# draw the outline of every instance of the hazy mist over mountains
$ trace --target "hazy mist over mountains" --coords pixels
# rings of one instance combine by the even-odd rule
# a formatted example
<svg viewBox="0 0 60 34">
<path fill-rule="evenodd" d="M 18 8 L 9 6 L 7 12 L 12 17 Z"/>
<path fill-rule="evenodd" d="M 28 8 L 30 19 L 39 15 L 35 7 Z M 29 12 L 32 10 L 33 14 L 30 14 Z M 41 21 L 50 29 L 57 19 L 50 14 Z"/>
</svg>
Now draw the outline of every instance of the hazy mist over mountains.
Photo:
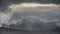
<svg viewBox="0 0 60 34">
<path fill-rule="evenodd" d="M 50 34 L 59 34 L 60 31 L 60 5 L 59 5 L 59 0 L 55 0 L 55 1 L 49 0 L 49 1 L 47 0 L 45 2 L 43 2 L 44 0 L 32 0 L 33 1 L 35 2 L 35 1 L 39 3 L 36 5 L 37 7 L 34 7 L 34 5 L 31 5 L 31 4 L 26 4 L 26 5 L 22 4 L 22 5 L 24 5 L 24 6 L 21 6 L 21 3 L 28 3 L 29 2 L 29 3 L 33 3 L 33 2 L 31 2 L 31 0 L 26 0 L 25 2 L 24 0 L 13 0 L 13 1 L 12 0 L 9 0 L 9 1 L 8 0 L 4 0 L 3 4 L 2 2 L 0 2 L 0 27 L 6 27 L 6 28 L 15 28 L 15 29 L 22 29 L 22 30 L 40 30 L 40 31 L 44 31 L 45 32 L 45 31 L 48 32 L 48 31 L 51 32 L 53 30 L 59 29 L 57 31 L 59 31 L 59 32 L 57 32 L 55 31 Z M 40 4 L 40 2 L 41 2 L 43 5 Z M 52 6 L 49 6 L 50 3 Z M 46 6 L 45 4 L 47 4 Z M 49 1 L 51 1 L 49 2 Z M 12 6 L 12 5 L 14 5 Z M 55 5 L 57 5 L 55 6 Z M 7 1 L 8 1 L 8 2 Z M 11 2 L 12 1 L 12 2 Z M 39 2 L 40 1 L 40 2 Z M 57 3 L 58 2 L 58 3 Z M 58 4 L 58 5 L 57 4 Z M 51 31 L 50 31 L 51 30 Z"/>
</svg>

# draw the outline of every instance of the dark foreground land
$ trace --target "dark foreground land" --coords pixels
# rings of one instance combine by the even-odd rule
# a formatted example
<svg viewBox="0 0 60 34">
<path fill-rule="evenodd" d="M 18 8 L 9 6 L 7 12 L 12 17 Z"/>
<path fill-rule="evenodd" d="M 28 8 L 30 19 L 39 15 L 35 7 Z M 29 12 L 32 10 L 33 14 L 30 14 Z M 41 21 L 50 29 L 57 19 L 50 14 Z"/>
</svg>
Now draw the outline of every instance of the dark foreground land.
<svg viewBox="0 0 60 34">
<path fill-rule="evenodd" d="M 45 32 L 40 31 L 28 30 L 22 30 L 9 28 L 0 27 L 0 34 L 59 34 L 57 30 L 53 30 L 50 32 L 51 31 Z M 59 30 L 59 32 L 60 32 L 60 31 Z"/>
</svg>

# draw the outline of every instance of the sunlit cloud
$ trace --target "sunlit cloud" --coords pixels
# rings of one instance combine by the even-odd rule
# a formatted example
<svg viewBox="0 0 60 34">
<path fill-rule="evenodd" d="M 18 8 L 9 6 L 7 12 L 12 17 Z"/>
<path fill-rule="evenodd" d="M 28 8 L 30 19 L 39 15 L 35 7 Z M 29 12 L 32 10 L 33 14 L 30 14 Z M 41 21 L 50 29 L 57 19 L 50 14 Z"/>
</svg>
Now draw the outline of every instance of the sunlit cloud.
<svg viewBox="0 0 60 34">
<path fill-rule="evenodd" d="M 22 3 L 20 4 L 13 4 L 10 6 L 8 7 L 11 8 L 22 7 L 57 7 L 59 5 L 53 4 L 46 4 L 34 3 Z"/>
</svg>

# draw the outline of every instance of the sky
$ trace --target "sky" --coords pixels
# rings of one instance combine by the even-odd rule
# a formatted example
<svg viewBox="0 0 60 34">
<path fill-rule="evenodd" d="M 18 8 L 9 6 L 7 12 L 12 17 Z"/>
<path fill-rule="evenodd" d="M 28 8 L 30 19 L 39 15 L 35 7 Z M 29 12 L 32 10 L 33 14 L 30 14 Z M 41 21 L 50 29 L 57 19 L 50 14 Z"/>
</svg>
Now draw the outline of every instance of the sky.
<svg viewBox="0 0 60 34">
<path fill-rule="evenodd" d="M 16 23 L 18 23 L 19 22 L 19 24 L 17 24 L 17 25 L 20 25 L 23 26 L 22 29 L 28 29 L 28 30 L 40 30 L 40 26 L 43 31 L 45 27 L 45 32 L 47 30 L 56 28 L 57 26 L 60 27 L 60 22 L 59 22 L 60 21 L 60 10 L 59 9 L 60 9 L 60 6 L 59 3 L 60 3 L 60 0 L 0 0 L 0 27 L 4 23 L 4 24 L 8 24 L 8 28 L 11 24 L 15 24 L 16 25 Z M 12 28 L 16 28 L 17 27 L 17 29 L 19 29 L 19 27 L 17 26 Z M 26 26 L 24 26 L 25 24 Z M 21 24 L 24 24 L 24 25 Z M 41 26 L 42 26 L 42 27 Z M 36 28 L 36 29 L 35 29 Z"/>
<path fill-rule="evenodd" d="M 60 0 L 0 0 L 0 9 L 4 10 L 8 9 L 8 6 L 12 4 L 18 4 L 28 2 L 32 3 L 35 2 L 39 3 L 50 4 L 50 3 L 53 4 L 59 4 L 60 2 Z"/>
<path fill-rule="evenodd" d="M 55 15 L 55 14 L 58 15 L 57 13 L 59 13 L 59 10 L 60 8 L 59 8 L 59 5 L 58 5 L 60 0 L 0 0 L 0 16 L 2 21 L 0 21 L 5 23 L 5 22 L 9 22 L 7 20 L 9 20 L 10 18 L 13 18 L 10 15 L 12 15 L 14 12 L 17 12 L 17 13 L 20 12 L 20 13 L 27 13 L 28 14 L 30 12 L 30 13 L 34 13 L 35 14 L 36 13 L 36 15 L 38 15 L 39 16 L 40 15 L 41 17 L 38 18 L 43 18 L 42 20 L 47 19 L 49 18 L 49 19 L 55 17 L 53 15 Z M 50 17 L 45 17 L 50 15 Z M 41 13 L 41 14 L 38 14 L 38 13 Z M 45 14 L 46 16 L 43 16 Z M 53 14 L 53 15 L 50 15 L 50 14 Z M 8 16 L 7 18 L 6 16 Z M 16 17 L 14 18 L 15 19 Z M 25 8 L 26 8 L 26 9 Z M 47 14 L 46 14 L 47 13 Z M 48 13 L 49 13 L 49 14 Z M 42 14 L 42 15 L 41 14 Z M 48 15 L 47 14 L 48 14 Z M 4 18 L 4 19 L 3 19 Z M 54 20 L 54 19 L 53 19 Z M 45 20 L 46 21 L 46 20 Z M 51 21 L 52 21 L 52 20 Z"/>
</svg>

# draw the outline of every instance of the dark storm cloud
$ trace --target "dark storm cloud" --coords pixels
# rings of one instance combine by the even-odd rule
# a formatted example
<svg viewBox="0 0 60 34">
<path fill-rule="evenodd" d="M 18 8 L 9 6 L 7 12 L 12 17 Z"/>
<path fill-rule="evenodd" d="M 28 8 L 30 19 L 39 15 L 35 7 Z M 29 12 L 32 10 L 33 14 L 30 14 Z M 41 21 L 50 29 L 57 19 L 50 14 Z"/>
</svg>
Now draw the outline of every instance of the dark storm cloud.
<svg viewBox="0 0 60 34">
<path fill-rule="evenodd" d="M 56 4 L 60 2 L 60 0 L 9 0 L 13 3 L 17 3 L 24 2 L 34 2 L 45 3 L 55 3 Z"/>
<path fill-rule="evenodd" d="M 59 3 L 60 3 L 60 0 L 2 0 L 5 1 L 7 3 L 16 3 L 27 2 L 34 2 L 45 3 L 56 3 L 54 4 Z"/>
<path fill-rule="evenodd" d="M 35 2 L 48 4 L 48 3 L 59 4 L 60 2 L 60 0 L 0 0 L 0 12 L 5 10 L 9 8 L 7 7 L 12 4 L 17 4 L 25 2 Z"/>
<path fill-rule="evenodd" d="M 57 4 L 60 3 L 60 0 L 0 0 L 0 5 L 5 5 L 9 4 L 7 5 L 12 4 L 16 4 L 24 2 L 34 2 L 45 3 L 53 3 Z"/>
<path fill-rule="evenodd" d="M 56 4 L 60 2 L 59 0 L 35 0 L 36 2 L 43 3 L 52 3 Z"/>
</svg>

